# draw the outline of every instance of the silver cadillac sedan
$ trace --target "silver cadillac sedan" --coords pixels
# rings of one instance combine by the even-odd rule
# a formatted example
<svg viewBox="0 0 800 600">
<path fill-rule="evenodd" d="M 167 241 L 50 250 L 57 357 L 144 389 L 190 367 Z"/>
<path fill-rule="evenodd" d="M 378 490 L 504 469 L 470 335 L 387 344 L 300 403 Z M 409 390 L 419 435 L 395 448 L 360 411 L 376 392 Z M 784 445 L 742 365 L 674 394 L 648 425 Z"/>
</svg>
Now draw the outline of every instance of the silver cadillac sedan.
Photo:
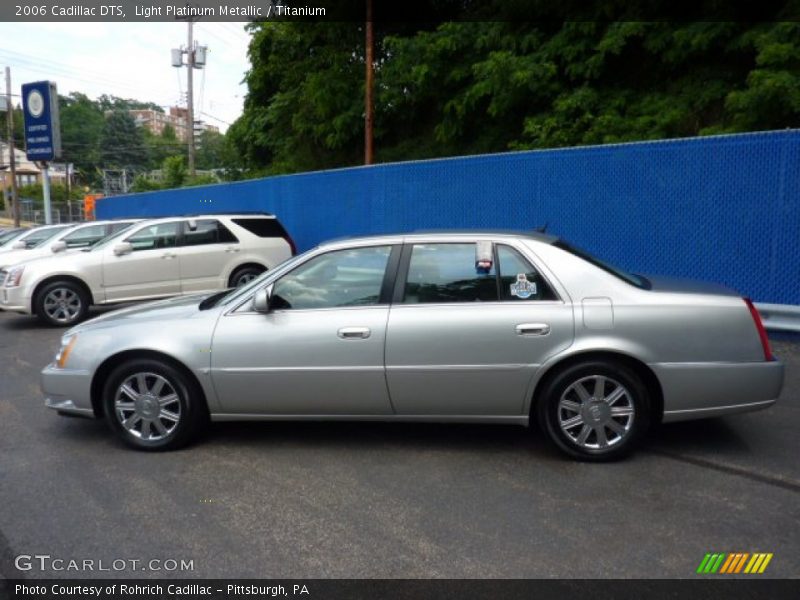
<svg viewBox="0 0 800 600">
<path fill-rule="evenodd" d="M 784 366 L 773 357 L 759 316 L 750 301 L 723 287 L 691 281 L 640 276 L 624 272 L 552 236 L 532 233 L 486 232 L 446 232 L 372 237 L 330 242 L 291 259 L 243 287 L 214 295 L 177 298 L 112 312 L 68 330 L 54 360 L 41 374 L 47 406 L 63 414 L 105 418 L 123 441 L 141 450 L 165 450 L 185 445 L 211 420 L 374 420 L 528 424 L 535 420 L 558 448 L 572 457 L 595 461 L 619 458 L 632 449 L 653 423 L 712 417 L 767 408 L 780 396 Z"/>
</svg>

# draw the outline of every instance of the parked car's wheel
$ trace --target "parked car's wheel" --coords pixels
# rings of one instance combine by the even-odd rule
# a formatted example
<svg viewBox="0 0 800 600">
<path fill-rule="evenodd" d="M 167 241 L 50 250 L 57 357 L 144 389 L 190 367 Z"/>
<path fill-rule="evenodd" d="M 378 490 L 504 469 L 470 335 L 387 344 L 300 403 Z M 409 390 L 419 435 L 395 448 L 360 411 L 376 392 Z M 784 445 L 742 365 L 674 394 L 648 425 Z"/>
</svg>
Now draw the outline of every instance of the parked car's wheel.
<svg viewBox="0 0 800 600">
<path fill-rule="evenodd" d="M 648 427 L 650 419 L 650 401 L 646 387 L 636 373 L 624 365 L 603 361 L 588 361 L 570 366 L 558 372 L 547 381 L 537 403 L 538 421 L 549 439 L 562 451 L 575 458 L 588 461 L 603 461 L 619 459 L 631 451 Z"/>
<path fill-rule="evenodd" d="M 244 266 L 235 270 L 232 274 L 229 280 L 229 287 L 239 287 L 245 285 L 255 279 L 264 272 L 265 268 L 254 266 Z"/>
<path fill-rule="evenodd" d="M 53 326 L 71 326 L 84 319 L 89 309 L 90 300 L 88 295 L 81 285 L 69 280 L 55 281 L 44 286 L 36 295 L 34 302 L 34 306 L 37 316 L 46 323 Z"/>
<path fill-rule="evenodd" d="M 103 391 L 103 398 L 105 414 L 112 428 L 123 441 L 137 449 L 146 450 L 169 450 L 178 448 L 186 444 L 201 431 L 207 419 L 207 411 L 197 384 L 179 370 L 166 363 L 148 359 L 136 359 L 125 362 L 114 370 L 106 380 Z"/>
</svg>

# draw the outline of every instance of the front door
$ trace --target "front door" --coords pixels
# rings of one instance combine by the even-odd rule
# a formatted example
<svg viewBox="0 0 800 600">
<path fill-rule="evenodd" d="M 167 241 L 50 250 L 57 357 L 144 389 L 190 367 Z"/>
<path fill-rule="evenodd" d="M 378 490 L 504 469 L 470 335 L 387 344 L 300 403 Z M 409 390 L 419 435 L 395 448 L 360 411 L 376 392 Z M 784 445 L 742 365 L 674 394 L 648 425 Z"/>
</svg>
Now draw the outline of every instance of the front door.
<svg viewBox="0 0 800 600">
<path fill-rule="evenodd" d="M 234 414 L 307 415 L 374 415 L 391 414 L 384 369 L 384 344 L 389 308 L 384 281 L 392 246 L 379 246 L 333 251 L 313 257 L 276 281 L 273 288 L 273 310 L 267 314 L 252 312 L 248 304 L 221 317 L 214 334 L 212 349 L 212 375 L 223 413 Z"/>
<path fill-rule="evenodd" d="M 520 250 L 507 245 L 497 244 L 484 257 L 475 243 L 413 244 L 406 249 L 407 278 L 396 295 L 389 317 L 386 354 L 387 380 L 394 409 L 401 415 L 445 415 L 518 416 L 522 414 L 529 385 L 536 370 L 548 357 L 571 345 L 574 333 L 572 307 L 558 298 L 553 289 Z"/>
<path fill-rule="evenodd" d="M 125 239 L 132 247 L 132 252 L 121 255 L 114 254 L 114 244 L 103 249 L 103 281 L 107 302 L 112 302 L 152 298 L 176 295 L 181 292 L 179 259 L 176 248 L 180 222 L 176 221 L 149 225 L 138 229 Z"/>
</svg>

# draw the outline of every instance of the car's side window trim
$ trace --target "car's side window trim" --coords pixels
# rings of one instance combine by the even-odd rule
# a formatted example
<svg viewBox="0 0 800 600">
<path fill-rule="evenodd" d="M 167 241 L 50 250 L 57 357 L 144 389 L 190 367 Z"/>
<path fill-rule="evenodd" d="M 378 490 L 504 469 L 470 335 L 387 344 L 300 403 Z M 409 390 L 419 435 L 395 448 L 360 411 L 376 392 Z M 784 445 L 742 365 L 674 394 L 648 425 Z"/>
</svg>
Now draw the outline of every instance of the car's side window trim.
<svg viewBox="0 0 800 600">
<path fill-rule="evenodd" d="M 389 259 L 388 259 L 379 296 L 378 305 L 391 304 L 395 286 L 398 276 L 399 266 L 401 262 L 403 244 L 394 244 L 391 248 Z"/>
<path fill-rule="evenodd" d="M 392 304 L 402 304 L 404 299 L 406 283 L 408 276 L 411 255 L 414 243 L 403 243 L 397 271 L 392 296 Z"/>
</svg>

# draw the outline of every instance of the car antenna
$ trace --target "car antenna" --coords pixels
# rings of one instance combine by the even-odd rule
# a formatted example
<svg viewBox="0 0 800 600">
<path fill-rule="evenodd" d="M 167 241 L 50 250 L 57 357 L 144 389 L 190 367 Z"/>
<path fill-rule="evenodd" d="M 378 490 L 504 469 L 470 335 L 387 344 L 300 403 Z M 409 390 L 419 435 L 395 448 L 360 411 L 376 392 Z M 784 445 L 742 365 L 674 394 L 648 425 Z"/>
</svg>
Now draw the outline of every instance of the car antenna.
<svg viewBox="0 0 800 600">
<path fill-rule="evenodd" d="M 539 227 L 535 229 L 536 232 L 544 234 L 546 231 L 549 224 L 549 222 L 546 222 L 544 225 Z"/>
</svg>

